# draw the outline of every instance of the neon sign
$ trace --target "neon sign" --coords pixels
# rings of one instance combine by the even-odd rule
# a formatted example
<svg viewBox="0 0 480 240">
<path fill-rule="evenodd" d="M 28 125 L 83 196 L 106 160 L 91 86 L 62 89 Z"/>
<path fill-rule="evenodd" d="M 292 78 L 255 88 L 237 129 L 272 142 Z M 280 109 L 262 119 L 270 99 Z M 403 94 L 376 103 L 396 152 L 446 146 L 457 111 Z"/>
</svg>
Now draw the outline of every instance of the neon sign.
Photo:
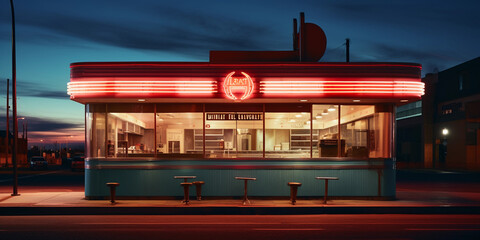
<svg viewBox="0 0 480 240">
<path fill-rule="evenodd" d="M 249 75 L 243 72 L 241 72 L 243 76 L 244 77 L 234 77 L 235 72 L 230 72 L 225 78 L 223 85 L 224 91 L 227 97 L 234 100 L 243 100 L 249 97 L 250 97 L 253 92 L 254 88 L 254 84 L 253 81 Z"/>
</svg>

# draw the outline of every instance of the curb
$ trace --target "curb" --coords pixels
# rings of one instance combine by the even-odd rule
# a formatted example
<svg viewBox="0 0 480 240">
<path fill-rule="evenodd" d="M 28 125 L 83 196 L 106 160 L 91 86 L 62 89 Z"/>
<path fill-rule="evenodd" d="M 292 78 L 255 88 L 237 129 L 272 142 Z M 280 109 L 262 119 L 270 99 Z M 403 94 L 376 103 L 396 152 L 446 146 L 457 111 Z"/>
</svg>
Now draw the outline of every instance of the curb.
<svg viewBox="0 0 480 240">
<path fill-rule="evenodd" d="M 0 207 L 0 216 L 31 215 L 302 215 L 325 214 L 480 214 L 480 206 L 441 206 L 419 207 L 118 207 L 112 206 L 110 207 Z"/>
</svg>

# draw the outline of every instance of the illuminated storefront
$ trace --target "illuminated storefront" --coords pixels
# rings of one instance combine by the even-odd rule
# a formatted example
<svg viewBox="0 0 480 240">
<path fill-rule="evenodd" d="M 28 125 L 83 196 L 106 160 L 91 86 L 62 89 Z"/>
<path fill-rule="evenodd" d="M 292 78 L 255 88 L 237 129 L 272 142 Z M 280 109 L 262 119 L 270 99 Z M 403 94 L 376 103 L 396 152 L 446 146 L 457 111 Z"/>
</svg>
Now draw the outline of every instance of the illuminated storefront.
<svg viewBox="0 0 480 240">
<path fill-rule="evenodd" d="M 207 197 L 231 197 L 243 195 L 243 182 L 233 180 L 235 176 L 257 177 L 257 181 L 249 186 L 249 195 L 263 197 L 289 196 L 288 181 L 303 182 L 298 196 L 310 197 L 323 195 L 323 185 L 314 180 L 316 176 L 335 176 L 341 179 L 332 183 L 329 195 L 335 197 L 359 197 L 387 199 L 395 198 L 394 108 L 398 103 L 420 99 L 425 87 L 420 80 L 421 66 L 417 64 L 401 63 L 242 63 L 235 64 L 217 63 L 119 62 L 71 63 L 71 79 L 67 90 L 72 100 L 86 105 L 86 171 L 85 194 L 88 199 L 99 199 L 109 195 L 105 182 L 115 181 L 121 184 L 117 191 L 120 197 L 168 198 L 182 196 L 182 190 L 173 176 L 180 175 L 193 175 L 206 182 L 202 193 Z"/>
</svg>

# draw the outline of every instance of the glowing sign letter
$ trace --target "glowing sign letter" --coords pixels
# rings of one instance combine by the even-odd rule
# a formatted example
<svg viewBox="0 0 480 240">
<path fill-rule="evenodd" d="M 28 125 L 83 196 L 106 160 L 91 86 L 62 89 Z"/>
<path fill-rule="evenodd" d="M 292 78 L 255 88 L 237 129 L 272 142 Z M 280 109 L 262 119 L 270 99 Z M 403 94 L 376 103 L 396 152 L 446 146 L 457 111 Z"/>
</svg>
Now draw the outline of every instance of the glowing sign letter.
<svg viewBox="0 0 480 240">
<path fill-rule="evenodd" d="M 247 98 L 252 94 L 254 89 L 254 85 L 253 81 L 249 75 L 243 72 L 241 72 L 244 77 L 234 77 L 232 76 L 236 73 L 234 72 L 230 72 L 225 78 L 223 85 L 224 91 L 227 97 L 234 100 L 239 100 L 237 99 L 243 100 Z M 234 94 L 242 95 L 238 97 Z"/>
</svg>

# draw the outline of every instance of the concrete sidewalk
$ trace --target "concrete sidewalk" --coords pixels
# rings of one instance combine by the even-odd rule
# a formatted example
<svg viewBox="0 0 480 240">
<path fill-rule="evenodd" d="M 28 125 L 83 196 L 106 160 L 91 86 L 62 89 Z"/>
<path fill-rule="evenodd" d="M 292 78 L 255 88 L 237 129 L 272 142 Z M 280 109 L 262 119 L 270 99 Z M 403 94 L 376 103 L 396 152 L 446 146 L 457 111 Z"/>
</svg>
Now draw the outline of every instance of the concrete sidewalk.
<svg viewBox="0 0 480 240">
<path fill-rule="evenodd" d="M 182 205 L 180 200 L 118 200 L 117 204 L 113 205 L 107 200 L 84 200 L 83 187 L 76 190 L 66 189 L 61 186 L 34 186 L 21 189 L 20 196 L 10 197 L 10 190 L 6 188 L 0 193 L 0 215 L 90 215 L 113 214 L 121 215 L 134 214 L 138 215 L 157 214 L 215 214 L 219 215 L 246 214 L 369 214 L 480 214 L 480 174 L 476 172 L 450 172 L 438 170 L 397 170 L 397 200 L 391 201 L 359 200 L 329 200 L 327 205 L 323 204 L 323 197 L 319 195 L 318 199 L 297 199 L 297 205 L 291 205 L 286 196 L 284 200 L 251 199 L 252 204 L 243 207 L 241 199 L 232 199 L 214 200 L 208 199 L 200 201 L 192 200 L 189 206 Z"/>
<path fill-rule="evenodd" d="M 113 205 L 107 200 L 84 200 L 84 192 L 61 192 L 57 191 L 47 192 L 29 192 L 13 197 L 6 193 L 0 193 L 0 215 L 90 215 L 113 214 L 123 215 L 134 214 L 140 215 L 161 214 L 214 214 L 218 215 L 229 214 L 348 214 L 474 214 L 480 214 L 480 193 L 476 192 L 434 191 L 427 192 L 410 190 L 406 191 L 398 190 L 397 195 L 398 200 L 390 201 L 360 200 L 331 200 L 325 205 L 322 198 L 311 200 L 298 199 L 297 205 L 291 205 L 288 200 L 273 200 L 251 199 L 251 204 L 244 206 L 240 199 L 209 200 L 208 199 L 200 201 L 192 200 L 189 206 L 184 205 L 178 200 L 119 200 Z"/>
</svg>

